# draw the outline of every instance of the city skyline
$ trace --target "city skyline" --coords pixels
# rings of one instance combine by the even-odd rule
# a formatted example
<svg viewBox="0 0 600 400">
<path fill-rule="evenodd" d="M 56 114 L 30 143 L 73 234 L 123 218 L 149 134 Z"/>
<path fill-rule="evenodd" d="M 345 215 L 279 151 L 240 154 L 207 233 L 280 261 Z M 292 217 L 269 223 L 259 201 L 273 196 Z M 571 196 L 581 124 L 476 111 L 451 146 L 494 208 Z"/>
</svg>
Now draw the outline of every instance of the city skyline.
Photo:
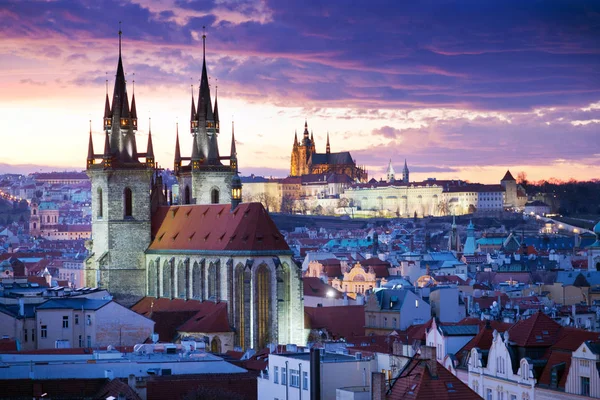
<svg viewBox="0 0 600 400">
<path fill-rule="evenodd" d="M 118 54 L 117 31 L 122 20 L 124 65 L 131 93 L 134 79 L 139 121 L 138 144 L 145 144 L 150 116 L 156 157 L 160 165 L 172 169 L 176 122 L 180 124 L 181 149 L 191 148 L 189 129 L 190 84 L 196 94 L 201 70 L 203 29 L 206 25 L 208 69 L 214 91 L 218 85 L 221 120 L 221 148 L 228 149 L 231 121 L 235 120 L 241 173 L 283 177 L 289 175 L 289 157 L 295 129 L 301 134 L 305 119 L 315 136 L 318 151 L 324 151 L 327 131 L 331 138 L 332 151 L 347 151 L 376 178 L 383 176 L 390 158 L 398 170 L 406 157 L 413 180 L 458 178 L 487 183 L 498 182 L 508 167 L 515 174 L 524 170 L 530 179 L 590 179 L 599 177 L 600 151 L 596 136 L 600 121 L 599 52 L 599 4 L 515 5 L 506 2 L 482 5 L 474 2 L 423 3 L 393 7 L 375 2 L 366 11 L 341 2 L 284 4 L 266 2 L 150 1 L 142 4 L 109 2 L 90 5 L 84 2 L 24 3 L 8 2 L 1 11 L 0 82 L 5 89 L 0 94 L 0 117 L 7 122 L 3 139 L 18 131 L 0 151 L 0 166 L 8 172 L 22 164 L 60 169 L 84 169 L 90 119 L 96 147 L 102 148 L 102 119 L 106 78 L 111 94 Z"/>
</svg>

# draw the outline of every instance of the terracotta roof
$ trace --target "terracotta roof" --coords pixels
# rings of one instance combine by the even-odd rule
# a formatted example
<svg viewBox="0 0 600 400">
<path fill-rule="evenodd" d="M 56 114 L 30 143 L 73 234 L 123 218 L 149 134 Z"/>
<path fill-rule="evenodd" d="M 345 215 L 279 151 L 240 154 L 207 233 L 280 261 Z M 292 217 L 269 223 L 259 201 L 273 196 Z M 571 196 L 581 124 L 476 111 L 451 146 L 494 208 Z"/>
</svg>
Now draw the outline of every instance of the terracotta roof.
<svg viewBox="0 0 600 400">
<path fill-rule="evenodd" d="M 560 388 L 564 390 L 571 362 L 572 355 L 570 352 L 556 351 L 552 351 L 544 368 L 538 380 L 538 384 L 543 386 L 550 387 L 552 378 L 552 370 L 554 367 L 557 371 L 557 388 Z M 564 367 L 560 364 L 564 363 Z"/>
<path fill-rule="evenodd" d="M 172 299 L 164 298 L 144 297 L 130 308 L 132 310 L 147 317 L 148 317 L 152 311 L 194 311 L 196 312 L 202 309 L 202 304 L 203 302 L 196 300 Z"/>
<path fill-rule="evenodd" d="M 305 314 L 307 315 L 310 324 L 309 328 L 314 329 L 320 329 L 324 328 L 333 335 L 335 339 L 343 337 L 348 339 L 354 336 L 364 336 L 365 332 L 365 314 L 363 305 L 357 305 L 355 306 L 316 307 L 304 307 Z"/>
<path fill-rule="evenodd" d="M 119 379 L 114 379 L 109 381 L 95 394 L 94 398 L 101 399 L 107 399 L 112 396 L 112 398 L 121 398 L 122 395 L 125 400 L 141 400 L 141 397 L 136 393 L 134 389 L 130 387 L 126 381 Z"/>
<path fill-rule="evenodd" d="M 304 277 L 303 280 L 304 296 L 311 296 L 324 298 L 329 297 L 339 299 L 343 298 L 343 293 L 335 289 L 331 286 L 324 283 L 320 278 L 310 277 Z"/>
<path fill-rule="evenodd" d="M 202 302 L 206 307 L 195 314 L 182 325 L 177 328 L 177 331 L 182 332 L 207 333 L 214 333 L 231 332 L 231 328 L 228 321 L 227 307 L 226 303 L 222 303 Z"/>
<path fill-rule="evenodd" d="M 156 311 L 147 316 L 155 322 L 154 330 L 159 336 L 159 341 L 164 342 L 172 342 L 176 339 L 178 330 L 177 328 L 185 323 L 196 314 L 196 311 Z"/>
<path fill-rule="evenodd" d="M 523 347 L 549 347 L 557 340 L 561 327 L 558 323 L 553 320 L 541 311 L 528 318 L 520 321 L 513 325 L 509 330 L 509 340 L 513 342 L 518 346 Z"/>
<path fill-rule="evenodd" d="M 179 399 L 188 398 L 212 398 L 250 400 L 257 399 L 257 374 L 252 372 L 247 373 L 225 374 L 204 374 L 160 376 L 152 376 L 147 379 L 147 400 Z M 189 394 L 197 390 L 200 390 L 199 396 L 192 396 Z"/>
<path fill-rule="evenodd" d="M 153 240 L 148 251 L 160 250 L 217 251 L 221 252 L 234 251 L 272 251 L 289 253 L 290 249 L 283 237 L 261 203 L 242 203 L 231 213 L 231 204 L 201 205 L 190 205 L 163 207 L 159 207 L 152 219 L 152 234 Z"/>
<path fill-rule="evenodd" d="M 4 338 L 0 339 L 0 352 L 6 352 L 17 351 L 17 341 L 14 339 L 7 338 Z"/>
<path fill-rule="evenodd" d="M 425 360 L 420 358 L 420 356 L 415 356 L 403 370 L 398 379 L 395 380 L 391 389 L 391 393 L 387 397 L 388 400 L 420 399 L 443 399 L 480 400 L 481 397 L 455 376 L 435 360 Z M 437 372 L 433 377 L 431 369 L 427 363 L 436 363 L 436 368 Z"/>
</svg>

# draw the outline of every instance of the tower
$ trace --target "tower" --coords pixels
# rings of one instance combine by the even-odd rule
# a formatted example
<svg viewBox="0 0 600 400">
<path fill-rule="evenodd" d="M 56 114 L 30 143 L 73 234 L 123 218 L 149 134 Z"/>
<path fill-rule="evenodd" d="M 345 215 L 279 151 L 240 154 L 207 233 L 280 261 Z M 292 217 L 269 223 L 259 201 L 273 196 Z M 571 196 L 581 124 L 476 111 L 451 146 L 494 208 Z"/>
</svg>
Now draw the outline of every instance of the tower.
<svg viewBox="0 0 600 400">
<path fill-rule="evenodd" d="M 86 261 L 85 274 L 85 285 L 89 287 L 101 287 L 107 289 L 113 296 L 127 304 L 146 294 L 144 257 L 144 253 L 150 242 L 150 198 L 151 178 L 154 168 L 154 161 L 151 134 L 148 139 L 148 148 L 146 153 L 138 153 L 135 136 L 138 128 L 135 94 L 133 94 L 130 108 L 121 53 L 121 31 L 119 31 L 119 55 L 112 101 L 112 105 L 109 101 L 107 90 L 104 114 L 104 154 L 94 154 L 91 132 L 88 149 L 87 166 L 87 173 L 90 178 L 92 187 L 92 237 L 90 254 Z M 146 158 L 142 163 L 138 158 Z"/>
<path fill-rule="evenodd" d="M 476 244 L 474 234 L 474 226 L 472 222 L 473 221 L 470 221 L 468 226 L 467 227 L 467 237 L 464 245 L 463 252 L 466 255 L 474 255 L 476 250 Z"/>
<path fill-rule="evenodd" d="M 392 165 L 392 160 L 390 159 L 387 171 L 387 182 L 389 183 L 393 183 L 395 180 L 395 173 L 394 169 Z"/>
<path fill-rule="evenodd" d="M 329 137 L 329 133 L 327 133 L 326 151 L 326 154 L 330 154 L 331 150 L 330 152 L 330 144 Z"/>
<path fill-rule="evenodd" d="M 406 159 L 405 158 L 405 163 L 403 169 L 402 175 L 402 179 L 403 183 L 409 183 L 409 170 L 408 168 Z"/>
<path fill-rule="evenodd" d="M 216 95 L 213 109 L 207 71 L 206 60 L 206 35 L 203 35 L 203 65 L 198 97 L 197 108 L 192 91 L 192 101 L 190 121 L 190 133 L 193 137 L 193 143 L 191 151 L 191 157 L 182 157 L 179 148 L 179 137 L 177 132 L 174 165 L 181 193 L 180 204 L 225 204 L 231 202 L 231 182 L 237 168 L 237 155 L 220 156 L 218 144 L 218 137 L 220 130 L 218 99 Z M 228 160 L 230 165 L 223 165 L 222 160 Z M 181 161 L 190 161 L 189 165 L 183 165 Z"/>
<path fill-rule="evenodd" d="M 517 206 L 517 186 L 516 181 L 508 169 L 505 175 L 501 181 L 501 185 L 505 190 L 505 194 L 504 205 L 508 208 Z"/>
<path fill-rule="evenodd" d="M 600 271 L 600 221 L 593 227 L 593 231 L 596 236 L 596 240 L 591 246 L 587 247 L 588 257 L 588 271 Z"/>
</svg>

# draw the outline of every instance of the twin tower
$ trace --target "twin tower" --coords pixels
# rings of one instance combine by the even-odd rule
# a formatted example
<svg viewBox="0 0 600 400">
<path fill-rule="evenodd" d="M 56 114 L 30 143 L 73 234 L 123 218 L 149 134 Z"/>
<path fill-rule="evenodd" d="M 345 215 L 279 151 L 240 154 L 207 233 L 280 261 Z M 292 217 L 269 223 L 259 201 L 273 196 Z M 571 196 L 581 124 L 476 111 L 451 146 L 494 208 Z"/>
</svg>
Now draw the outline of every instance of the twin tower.
<svg viewBox="0 0 600 400">
<path fill-rule="evenodd" d="M 151 242 L 152 228 L 152 217 L 158 206 L 168 204 L 166 188 L 163 188 L 161 176 L 156 168 L 151 132 L 149 131 L 146 153 L 138 151 L 136 140 L 138 125 L 135 93 L 129 103 L 121 51 L 121 32 L 119 32 L 119 55 L 115 82 L 111 103 L 107 92 L 106 97 L 103 123 L 105 136 L 103 153 L 95 153 L 90 128 L 87 162 L 87 173 L 91 180 L 92 190 L 92 240 L 89 247 L 90 254 L 86 262 L 86 287 L 103 287 L 114 293 L 138 295 L 145 292 L 144 280 L 139 277 L 144 274 L 145 252 Z M 217 137 L 220 133 L 218 103 L 217 98 L 212 104 L 205 57 L 205 36 L 203 36 L 203 65 L 197 107 L 192 93 L 190 132 L 193 137 L 193 144 L 189 158 L 181 155 L 178 130 L 175 139 L 174 171 L 178 180 L 180 193 L 179 204 L 220 204 L 231 203 L 234 208 L 241 202 L 241 182 L 237 172 L 237 158 L 233 128 L 230 155 L 220 156 Z"/>
</svg>

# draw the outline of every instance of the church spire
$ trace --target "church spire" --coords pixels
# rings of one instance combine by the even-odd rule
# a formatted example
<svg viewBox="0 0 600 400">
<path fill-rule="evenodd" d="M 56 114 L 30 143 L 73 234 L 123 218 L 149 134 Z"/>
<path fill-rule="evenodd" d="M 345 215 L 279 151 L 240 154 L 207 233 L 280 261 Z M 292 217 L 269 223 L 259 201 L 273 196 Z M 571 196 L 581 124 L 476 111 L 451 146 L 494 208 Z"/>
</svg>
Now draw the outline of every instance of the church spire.
<svg viewBox="0 0 600 400">
<path fill-rule="evenodd" d="M 190 131 L 193 135 L 194 132 L 197 127 L 197 115 L 194 97 L 193 90 L 193 85 L 191 85 L 191 98 L 192 100 L 191 105 L 190 126 Z"/>
<path fill-rule="evenodd" d="M 294 144 L 292 145 L 295 147 L 299 146 L 298 145 L 297 130 L 295 130 Z"/>
<path fill-rule="evenodd" d="M 218 103 L 218 86 L 215 86 L 215 98 L 214 115 L 214 119 L 216 132 L 219 132 L 219 122 Z"/>
<path fill-rule="evenodd" d="M 178 123 L 176 125 L 176 142 L 175 146 L 174 165 L 174 169 L 176 173 L 178 172 L 181 166 L 181 157 L 179 140 Z"/>
<path fill-rule="evenodd" d="M 305 119 L 304 131 L 303 135 L 305 139 L 308 139 L 309 137 L 309 133 L 307 125 L 307 120 Z"/>
<path fill-rule="evenodd" d="M 409 183 L 409 170 L 408 168 L 406 159 L 405 158 L 405 163 L 403 169 L 402 175 L 402 179 L 403 183 Z"/>
<path fill-rule="evenodd" d="M 154 159 L 153 146 L 151 132 L 151 118 L 149 118 L 149 130 L 147 148 L 146 157 L 146 161 L 147 167 L 152 168 L 154 168 Z"/>
<path fill-rule="evenodd" d="M 232 138 L 231 142 L 230 159 L 230 165 L 233 171 L 237 173 L 238 168 L 237 159 L 237 153 L 235 139 L 234 127 L 234 123 L 232 120 Z"/>
<path fill-rule="evenodd" d="M 93 145 L 92 134 L 91 119 L 90 121 L 89 142 L 88 147 L 87 166 L 89 169 L 94 163 L 94 154 Z"/>
<path fill-rule="evenodd" d="M 326 149 L 326 154 L 330 154 L 330 147 L 329 132 L 327 132 L 327 136 Z"/>
</svg>

